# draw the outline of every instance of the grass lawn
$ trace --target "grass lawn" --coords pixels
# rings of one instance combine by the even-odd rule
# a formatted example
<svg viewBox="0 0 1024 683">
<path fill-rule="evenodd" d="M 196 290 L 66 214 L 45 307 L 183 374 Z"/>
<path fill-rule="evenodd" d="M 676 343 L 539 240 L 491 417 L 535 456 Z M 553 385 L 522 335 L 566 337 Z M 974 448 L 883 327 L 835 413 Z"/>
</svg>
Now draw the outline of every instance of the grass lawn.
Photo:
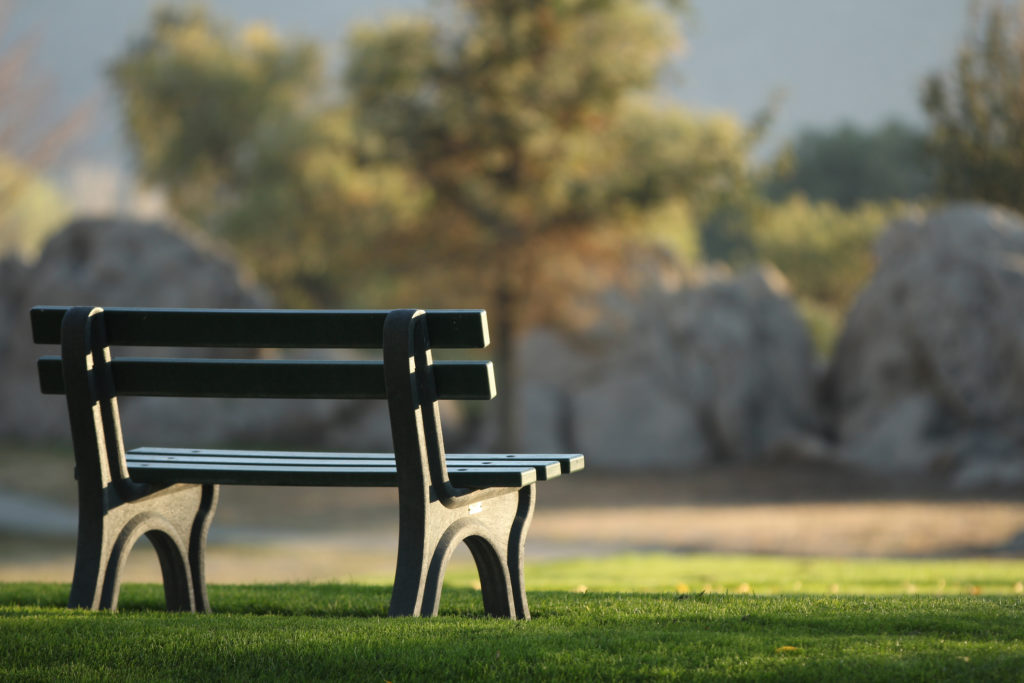
<svg viewBox="0 0 1024 683">
<path fill-rule="evenodd" d="M 635 680 L 667 678 L 787 680 L 1023 680 L 1024 671 L 1024 560 L 831 560 L 811 558 L 649 554 L 529 565 L 527 577 L 533 621 L 515 622 L 485 618 L 469 571 L 452 572 L 442 600 L 440 619 L 386 619 L 389 585 L 303 584 L 210 587 L 213 615 L 169 614 L 162 611 L 162 588 L 154 585 L 125 585 L 118 615 L 66 610 L 67 584 L 0 583 L 0 680 L 188 679 L 497 680 Z"/>
</svg>

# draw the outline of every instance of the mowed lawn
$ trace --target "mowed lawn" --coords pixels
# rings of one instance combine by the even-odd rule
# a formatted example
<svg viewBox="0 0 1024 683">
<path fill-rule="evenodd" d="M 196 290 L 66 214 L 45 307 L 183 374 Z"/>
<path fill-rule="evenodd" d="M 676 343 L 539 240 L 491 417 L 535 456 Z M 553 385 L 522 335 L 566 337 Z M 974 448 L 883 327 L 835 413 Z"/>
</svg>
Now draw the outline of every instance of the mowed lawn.
<svg viewBox="0 0 1024 683">
<path fill-rule="evenodd" d="M 1024 559 L 861 560 L 715 555 L 637 554 L 529 565 L 527 577 L 533 620 L 524 623 L 485 618 L 470 570 L 453 571 L 442 598 L 442 616 L 435 619 L 386 619 L 390 587 L 382 584 L 298 584 L 210 587 L 214 615 L 170 614 L 162 611 L 162 589 L 156 585 L 126 585 L 118 614 L 66 610 L 67 584 L 0 583 L 0 680 L 355 680 L 359 681 L 748 679 L 756 680 L 1024 680 Z"/>
</svg>

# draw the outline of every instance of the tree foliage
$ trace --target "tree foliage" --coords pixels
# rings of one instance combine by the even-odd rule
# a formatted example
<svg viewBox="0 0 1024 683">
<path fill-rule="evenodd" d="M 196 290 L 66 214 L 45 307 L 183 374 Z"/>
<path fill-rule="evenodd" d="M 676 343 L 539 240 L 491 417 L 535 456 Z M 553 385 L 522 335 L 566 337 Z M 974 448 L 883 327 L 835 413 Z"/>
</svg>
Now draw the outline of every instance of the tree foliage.
<svg viewBox="0 0 1024 683">
<path fill-rule="evenodd" d="M 111 66 L 111 75 L 118 90 L 131 149 L 143 179 L 165 191 L 174 210 L 186 220 L 232 242 L 240 254 L 277 293 L 282 302 L 298 306 L 335 306 L 357 298 L 353 290 L 370 291 L 382 276 L 369 270 L 363 251 L 373 233 L 405 228 L 416 214 L 419 194 L 401 171 L 384 165 L 367 168 L 356 158 L 351 117 L 325 86 L 320 49 L 306 40 L 282 40 L 268 27 L 257 23 L 236 31 L 202 10 L 167 8 L 154 13 L 148 32 Z"/>
<path fill-rule="evenodd" d="M 819 352 L 825 357 L 829 354 L 849 308 L 875 269 L 874 245 L 878 236 L 893 219 L 912 205 L 902 201 L 862 202 L 849 209 L 829 201 L 814 201 L 799 192 L 782 201 L 774 201 L 757 192 L 756 187 L 740 185 L 716 210 L 701 228 L 706 256 L 739 267 L 765 262 L 775 265 L 785 276 Z"/>
<path fill-rule="evenodd" d="M 933 194 L 935 182 L 931 159 L 928 154 L 925 134 L 899 121 L 890 121 L 876 128 L 865 130 L 849 124 L 826 130 L 806 130 L 800 133 L 790 148 L 784 151 L 775 164 L 776 172 L 772 173 L 765 184 L 765 192 L 775 200 L 801 194 L 815 201 L 829 201 L 849 210 L 864 201 L 915 200 Z"/>
<path fill-rule="evenodd" d="M 531 320 L 559 302 L 558 294 L 574 288 L 563 276 L 582 271 L 567 262 L 584 257 L 593 278 L 603 265 L 618 263 L 623 243 L 607 234 L 626 235 L 642 226 L 651 215 L 680 200 L 701 203 L 740 174 L 745 156 L 743 132 L 730 121 L 699 120 L 681 109 L 654 105 L 646 99 L 677 40 L 674 19 L 647 2 L 611 0 L 600 2 L 483 0 L 466 4 L 453 30 L 429 19 L 365 29 L 354 35 L 346 79 L 360 133 L 374 158 L 402 165 L 432 193 L 423 224 L 444 230 L 443 238 L 424 246 L 427 263 L 466 263 L 464 288 L 477 292 L 499 321 L 496 335 L 505 377 L 506 402 L 514 404 L 512 338 Z M 512 444 L 515 419 L 505 410 L 501 441 Z"/>
<path fill-rule="evenodd" d="M 998 3 L 973 6 L 969 31 L 952 67 L 947 73 L 933 75 L 927 79 L 921 101 L 930 121 L 930 143 L 938 163 L 940 192 L 947 197 L 987 200 L 1024 211 L 1024 193 L 1021 189 L 1024 172 L 1024 3 L 1018 4 L 1016 13 L 1008 7 Z"/>
<path fill-rule="evenodd" d="M 280 128 L 290 129 L 314 100 L 322 71 L 317 47 L 308 43 L 282 44 L 266 27 L 252 26 L 239 37 L 198 8 L 179 10 L 167 8 L 156 11 L 149 31 L 112 66 L 111 73 L 121 95 L 125 125 L 131 136 L 133 152 L 143 179 L 164 186 L 175 209 L 188 219 L 219 221 L 214 212 L 230 203 L 241 178 L 259 153 L 263 135 L 277 135 Z"/>
<path fill-rule="evenodd" d="M 865 203 L 850 212 L 830 202 L 812 202 L 802 197 L 796 197 L 779 204 L 772 205 L 763 212 L 753 237 L 758 252 L 763 259 L 772 262 L 785 273 L 795 289 L 803 295 L 830 306 L 845 307 L 853 300 L 873 266 L 872 250 L 874 241 L 899 205 Z"/>
<path fill-rule="evenodd" d="M 15 159 L 0 152 L 0 260 L 9 255 L 14 255 L 22 260 L 31 260 L 37 255 L 46 240 L 68 216 L 66 203 L 56 189 L 35 170 Z"/>
<path fill-rule="evenodd" d="M 855 209 L 845 209 L 831 202 L 813 202 L 799 195 L 780 203 L 763 205 L 757 216 L 756 229 L 752 231 L 752 241 L 759 259 L 773 263 L 785 274 L 819 351 L 827 357 L 839 332 L 844 318 L 859 292 L 874 272 L 875 264 L 874 247 L 876 240 L 886 226 L 907 205 L 900 203 L 861 202 Z"/>
<path fill-rule="evenodd" d="M 676 15 L 646 0 L 478 0 L 453 3 L 440 18 L 411 18 L 359 29 L 349 38 L 341 96 L 322 83 L 319 51 L 307 43 L 281 41 L 264 30 L 237 35 L 199 10 L 164 10 L 156 15 L 147 34 L 113 65 L 112 73 L 121 95 L 129 136 L 144 178 L 167 189 L 173 206 L 191 220 L 231 239 L 279 292 L 304 305 L 385 299 L 386 305 L 480 305 L 492 310 L 505 396 L 514 395 L 511 343 L 523 326 L 553 310 L 573 288 L 573 275 L 589 279 L 614 273 L 626 242 L 659 241 L 693 258 L 696 247 L 690 217 L 743 173 L 748 137 L 731 117 L 702 118 L 652 98 L 661 69 L 680 40 Z M 510 443 L 511 423 L 506 420 L 504 442 Z"/>
<path fill-rule="evenodd" d="M 431 193 L 431 202 L 422 224 L 444 230 L 443 250 L 453 249 L 467 263 L 476 264 L 496 251 L 503 255 L 502 267 L 472 273 L 478 287 L 526 305 L 537 261 L 547 256 L 565 258 L 564 250 L 550 251 L 548 241 L 576 237 L 579 243 L 607 229 L 637 228 L 649 212 L 680 199 L 699 202 L 738 174 L 744 162 L 742 132 L 731 120 L 699 120 L 681 109 L 655 105 L 641 96 L 650 92 L 676 40 L 673 20 L 645 2 L 468 2 L 455 30 L 447 30 L 436 20 L 405 21 L 361 30 L 353 36 L 345 80 L 366 156 L 402 166 Z"/>
</svg>

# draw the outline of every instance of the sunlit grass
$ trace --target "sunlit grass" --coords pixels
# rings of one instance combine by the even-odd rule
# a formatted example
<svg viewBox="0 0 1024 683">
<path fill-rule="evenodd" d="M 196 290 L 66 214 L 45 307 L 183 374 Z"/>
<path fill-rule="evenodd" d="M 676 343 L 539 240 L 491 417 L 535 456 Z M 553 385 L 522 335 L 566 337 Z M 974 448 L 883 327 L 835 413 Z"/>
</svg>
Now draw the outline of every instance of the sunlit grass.
<svg viewBox="0 0 1024 683">
<path fill-rule="evenodd" d="M 584 558 L 527 565 L 527 588 L 534 590 L 573 590 L 585 588 L 592 591 L 748 593 L 763 595 L 796 594 L 914 594 L 947 595 L 962 594 L 1005 595 L 1024 594 L 1024 558 L 893 559 L 889 558 L 828 558 L 719 554 L 636 553 L 603 558 Z M 448 573 L 448 584 L 454 586 L 473 586 L 476 578 L 472 568 L 461 567 Z"/>
</svg>

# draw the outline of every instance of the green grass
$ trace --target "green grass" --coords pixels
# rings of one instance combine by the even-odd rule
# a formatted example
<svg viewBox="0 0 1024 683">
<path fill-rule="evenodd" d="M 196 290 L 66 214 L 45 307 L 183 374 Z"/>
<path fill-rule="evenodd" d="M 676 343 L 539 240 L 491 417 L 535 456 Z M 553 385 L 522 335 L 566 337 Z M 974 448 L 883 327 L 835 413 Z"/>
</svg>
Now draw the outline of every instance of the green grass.
<svg viewBox="0 0 1024 683">
<path fill-rule="evenodd" d="M 802 680 L 1020 680 L 1024 674 L 1024 596 L 1014 591 L 1024 572 L 1022 560 L 831 560 L 709 555 L 629 555 L 612 558 L 531 565 L 527 577 L 534 620 L 517 622 L 485 618 L 469 573 L 456 572 L 442 597 L 442 616 L 436 619 L 386 619 L 389 586 L 348 584 L 304 584 L 210 587 L 213 615 L 169 614 L 162 611 L 162 588 L 152 585 L 125 585 L 118 615 L 66 610 L 67 585 L 36 583 L 0 584 L 0 680 L 240 680 L 600 680 L 695 679 Z M 905 593 L 911 580 L 923 585 L 918 595 Z M 839 595 L 813 587 L 839 585 Z M 735 593 L 746 582 L 754 592 Z M 691 591 L 676 594 L 683 582 Z M 792 589 L 801 580 L 804 592 Z M 936 590 L 923 590 L 929 580 Z"/>
<path fill-rule="evenodd" d="M 1024 593 L 1024 558 L 912 559 L 870 558 L 863 559 L 706 554 L 634 553 L 600 560 L 582 559 L 547 563 L 527 567 L 527 586 L 532 589 L 571 590 L 581 585 L 592 591 L 681 592 L 750 592 L 762 595 L 814 593 L 870 594 L 937 594 L 975 593 L 1005 595 Z M 471 568 L 448 572 L 448 584 L 471 586 L 476 574 Z"/>
</svg>

